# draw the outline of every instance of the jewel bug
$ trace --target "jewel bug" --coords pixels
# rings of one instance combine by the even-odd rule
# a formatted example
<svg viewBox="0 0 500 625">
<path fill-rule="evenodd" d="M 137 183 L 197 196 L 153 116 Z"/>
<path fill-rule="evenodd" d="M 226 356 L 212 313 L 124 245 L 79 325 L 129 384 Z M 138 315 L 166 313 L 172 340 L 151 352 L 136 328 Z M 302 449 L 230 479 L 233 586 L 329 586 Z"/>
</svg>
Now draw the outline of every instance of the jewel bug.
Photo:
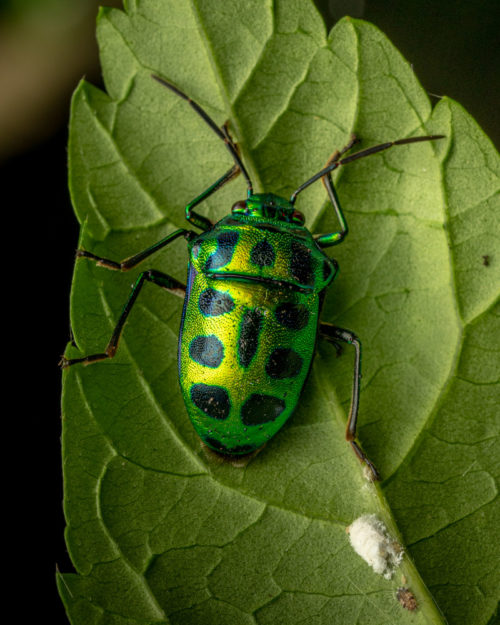
<svg viewBox="0 0 500 625">
<path fill-rule="evenodd" d="M 192 424 L 205 445 L 222 456 L 237 457 L 254 453 L 279 431 L 295 410 L 310 370 L 317 343 L 320 338 L 326 339 L 339 351 L 343 342 L 352 345 L 355 353 L 351 403 L 345 436 L 359 459 L 369 467 L 372 479 L 379 479 L 378 472 L 356 441 L 356 432 L 361 372 L 361 343 L 353 332 L 319 320 L 325 294 L 338 272 L 338 263 L 324 253 L 324 249 L 341 243 L 349 231 L 331 176 L 335 168 L 395 146 L 438 139 L 443 135 L 411 137 L 381 144 L 345 156 L 358 140 L 354 135 L 343 149 L 334 153 L 320 171 L 300 185 L 288 200 L 271 193 L 255 193 L 248 173 L 226 124 L 219 127 L 203 108 L 167 80 L 153 74 L 156 81 L 187 102 L 224 143 L 232 158 L 233 166 L 185 207 L 186 220 L 202 232 L 181 228 L 142 251 L 120 262 L 97 256 L 83 249 L 77 251 L 77 258 L 86 258 L 110 270 L 127 271 L 180 237 L 186 239 L 189 256 L 186 286 L 165 273 L 152 269 L 140 272 L 104 352 L 73 359 L 62 358 L 61 367 L 67 367 L 78 363 L 89 364 L 114 357 L 126 321 L 145 282 L 150 282 L 184 298 L 178 345 L 178 368 L 181 391 Z M 339 231 L 313 235 L 305 226 L 305 216 L 294 207 L 298 195 L 317 180 L 322 180 L 340 225 Z M 215 224 L 193 209 L 241 173 L 247 183 L 247 199 L 234 203 L 231 213 Z"/>
</svg>

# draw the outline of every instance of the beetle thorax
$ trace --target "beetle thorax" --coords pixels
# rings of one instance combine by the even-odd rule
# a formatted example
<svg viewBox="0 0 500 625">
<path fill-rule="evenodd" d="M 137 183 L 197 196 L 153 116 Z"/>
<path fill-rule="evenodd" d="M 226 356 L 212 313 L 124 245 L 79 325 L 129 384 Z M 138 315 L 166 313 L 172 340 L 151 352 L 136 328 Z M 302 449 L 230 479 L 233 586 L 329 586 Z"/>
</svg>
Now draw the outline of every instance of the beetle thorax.
<svg viewBox="0 0 500 625">
<path fill-rule="evenodd" d="M 305 220 L 303 214 L 295 209 L 292 203 L 284 198 L 271 193 L 266 193 L 262 194 L 252 194 L 245 200 L 240 201 L 234 204 L 232 208 L 232 214 L 242 214 L 253 217 L 258 217 L 291 223 L 303 224 Z"/>
</svg>

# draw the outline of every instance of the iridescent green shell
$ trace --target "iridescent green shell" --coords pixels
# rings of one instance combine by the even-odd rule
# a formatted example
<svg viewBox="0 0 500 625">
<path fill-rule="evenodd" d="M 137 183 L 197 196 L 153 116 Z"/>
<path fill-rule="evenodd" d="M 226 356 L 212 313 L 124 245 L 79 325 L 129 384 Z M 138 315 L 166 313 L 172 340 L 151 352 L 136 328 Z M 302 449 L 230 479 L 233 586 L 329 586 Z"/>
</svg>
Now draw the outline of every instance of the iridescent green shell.
<svg viewBox="0 0 500 625">
<path fill-rule="evenodd" d="M 277 433 L 294 411 L 310 369 L 315 347 L 322 293 L 335 277 L 336 264 L 321 251 L 307 229 L 301 225 L 255 215 L 239 215 L 234 213 L 191 241 L 187 289 L 179 339 L 179 374 L 181 388 L 190 418 L 201 439 L 210 447 L 221 453 L 235 455 L 250 453 L 261 446 Z"/>
</svg>

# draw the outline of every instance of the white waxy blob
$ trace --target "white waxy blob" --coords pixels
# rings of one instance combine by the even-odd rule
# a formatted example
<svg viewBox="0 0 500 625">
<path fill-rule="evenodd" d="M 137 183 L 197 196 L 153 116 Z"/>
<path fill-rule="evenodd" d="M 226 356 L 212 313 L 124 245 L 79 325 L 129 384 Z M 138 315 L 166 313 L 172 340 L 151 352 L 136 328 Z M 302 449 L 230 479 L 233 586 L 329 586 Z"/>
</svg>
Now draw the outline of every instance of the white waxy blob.
<svg viewBox="0 0 500 625">
<path fill-rule="evenodd" d="M 401 562 L 403 555 L 403 548 L 394 538 L 390 536 L 385 525 L 373 514 L 369 515 L 364 515 L 355 520 L 347 529 L 352 547 L 373 569 L 377 573 L 384 576 L 387 580 L 391 578 L 395 569 Z"/>
</svg>

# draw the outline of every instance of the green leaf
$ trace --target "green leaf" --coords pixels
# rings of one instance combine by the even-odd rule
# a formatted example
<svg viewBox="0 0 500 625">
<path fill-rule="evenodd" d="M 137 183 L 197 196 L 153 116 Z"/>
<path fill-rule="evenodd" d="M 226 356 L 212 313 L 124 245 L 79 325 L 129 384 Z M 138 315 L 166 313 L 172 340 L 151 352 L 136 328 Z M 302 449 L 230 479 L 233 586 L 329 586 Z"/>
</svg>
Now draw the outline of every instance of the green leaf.
<svg viewBox="0 0 500 625">
<path fill-rule="evenodd" d="M 102 9 L 97 28 L 107 94 L 83 81 L 73 97 L 69 152 L 71 197 L 81 226 L 81 247 L 120 261 L 185 224 L 183 207 L 233 164 L 224 146 L 187 104 L 150 79 L 153 71 L 172 81 L 208 110 L 220 125 L 228 119 L 257 188 L 287 196 L 324 165 L 331 152 L 344 145 L 354 130 L 365 146 L 409 136 L 440 133 L 444 140 L 395 148 L 339 169 L 335 182 L 351 230 L 347 241 L 334 250 L 342 272 L 326 298 L 323 319 L 356 331 L 364 347 L 359 439 L 385 479 L 381 485 L 368 485 L 344 435 L 352 375 L 352 357 L 348 348 L 339 360 L 329 345 L 320 345 L 300 407 L 285 428 L 244 468 L 216 462 L 204 454 L 188 418 L 178 389 L 176 355 L 182 302 L 150 284 L 140 294 L 114 359 L 84 367 L 76 365 L 65 371 L 63 401 L 66 539 L 76 573 L 59 575 L 59 588 L 72 623 L 83 625 L 329 623 L 343 625 L 444 623 L 426 586 L 437 600 L 450 625 L 492 623 L 498 597 L 498 498 L 499 310 L 498 155 L 476 124 L 458 104 L 443 97 L 433 109 L 408 64 L 373 25 L 345 18 L 327 35 L 315 7 L 307 0 L 247 1 L 129 0 L 126 12 Z M 115 273 L 82 258 L 76 263 L 70 313 L 77 348 L 68 345 L 67 357 L 103 351 L 141 266 L 128 274 Z M 392 581 L 378 575 L 351 549 L 345 529 L 356 517 L 375 512 L 408 550 Z M 317 182 L 298 198 L 311 230 L 327 232 L 337 228 L 322 185 Z M 202 204 L 202 213 L 219 220 L 247 192 L 241 176 Z M 185 242 L 179 240 L 144 263 L 185 281 Z M 416 612 L 406 611 L 395 598 L 399 586 L 409 586 L 420 605 Z"/>
</svg>

